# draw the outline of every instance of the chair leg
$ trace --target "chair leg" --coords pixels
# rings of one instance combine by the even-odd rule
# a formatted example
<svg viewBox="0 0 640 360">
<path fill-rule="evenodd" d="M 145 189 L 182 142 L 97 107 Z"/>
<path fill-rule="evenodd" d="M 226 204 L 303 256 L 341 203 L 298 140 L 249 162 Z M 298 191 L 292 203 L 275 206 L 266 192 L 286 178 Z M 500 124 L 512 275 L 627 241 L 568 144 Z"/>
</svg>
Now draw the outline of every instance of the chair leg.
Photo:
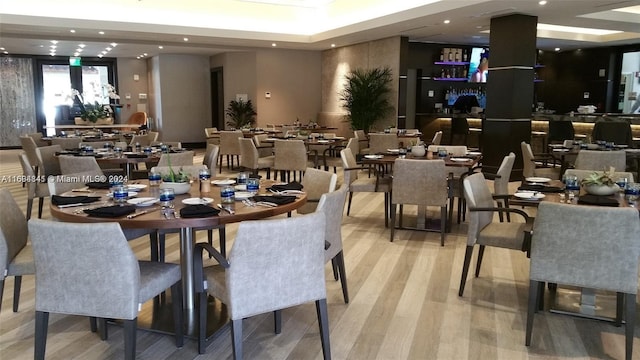
<svg viewBox="0 0 640 360">
<path fill-rule="evenodd" d="M 217 229 L 219 230 L 220 246 L 220 251 L 222 255 L 222 256 L 226 257 L 226 230 L 224 226 Z"/>
<path fill-rule="evenodd" d="M 0 312 L 1 310 L 1 306 L 3 297 L 4 283 L 4 279 L 0 279 Z"/>
<path fill-rule="evenodd" d="M 241 360 L 243 356 L 242 345 L 242 319 L 238 319 L 236 320 L 232 320 L 231 330 L 232 332 L 232 344 L 234 360 Z"/>
<path fill-rule="evenodd" d="M 150 257 L 151 261 L 157 262 L 158 260 L 158 233 L 159 232 L 155 231 L 149 234 L 150 246 Z"/>
<path fill-rule="evenodd" d="M 385 199 L 384 205 L 385 207 L 385 227 L 387 227 L 389 226 L 388 221 L 389 216 L 388 211 L 387 209 L 390 207 L 390 203 L 391 199 L 388 193 L 385 193 L 384 197 Z"/>
<path fill-rule="evenodd" d="M 98 330 L 101 340 L 105 341 L 108 340 L 108 328 L 107 323 L 105 318 L 97 318 L 97 324 Z"/>
<path fill-rule="evenodd" d="M 208 292 L 204 291 L 197 294 L 198 300 L 198 353 L 203 355 L 206 351 L 206 343 L 207 305 L 207 293 Z"/>
<path fill-rule="evenodd" d="M 465 256 L 463 266 L 459 291 L 458 295 L 461 296 L 463 295 L 470 263 L 472 255 L 473 250 L 473 246 L 467 245 L 465 253 Z"/>
<path fill-rule="evenodd" d="M 390 219 L 390 242 L 393 242 L 394 238 L 394 234 L 396 219 L 396 204 L 391 204 Z"/>
<path fill-rule="evenodd" d="M 500 222 L 504 222 L 504 215 L 500 210 L 498 213 Z M 502 208 L 502 203 L 499 199 L 496 203 L 496 204 L 498 208 Z"/>
<path fill-rule="evenodd" d="M 33 204 L 33 199 L 28 199 L 27 202 L 26 217 L 28 221 L 31 217 Z"/>
<path fill-rule="evenodd" d="M 165 243 L 166 235 L 162 233 L 158 233 L 158 261 L 164 263 L 165 261 Z"/>
<path fill-rule="evenodd" d="M 42 197 L 40 197 L 38 203 L 38 218 L 42 218 L 43 207 L 44 203 L 44 198 Z"/>
<path fill-rule="evenodd" d="M 445 246 L 444 245 L 446 230 L 446 225 L 447 217 L 446 219 L 447 211 L 446 206 L 442 206 L 444 207 L 441 207 L 441 222 L 440 226 L 441 242 L 441 246 Z"/>
<path fill-rule="evenodd" d="M 485 246 L 484 245 L 480 245 L 477 261 L 475 275 L 475 277 L 479 277 L 479 274 L 483 257 Z"/>
<path fill-rule="evenodd" d="M 328 315 L 326 297 L 325 299 L 316 300 L 316 306 L 319 325 L 320 331 L 323 354 L 323 358 L 326 360 L 331 359 L 330 340 L 329 332 Z"/>
<path fill-rule="evenodd" d="M 177 282 L 171 286 L 171 296 L 173 312 L 175 337 L 176 347 L 180 348 L 183 347 L 184 341 L 184 331 L 183 333 L 184 326 L 183 321 L 182 284 L 181 280 Z"/>
<path fill-rule="evenodd" d="M 281 333 L 282 323 L 282 310 L 275 310 L 274 312 L 273 310 L 274 318 L 274 330 L 275 334 L 279 334 Z"/>
<path fill-rule="evenodd" d="M 44 360 L 45 358 L 47 332 L 49 313 L 47 312 L 36 311 L 35 322 L 35 333 L 34 360 Z"/>
<path fill-rule="evenodd" d="M 402 229 L 403 227 L 403 204 L 400 204 L 399 207 L 398 225 L 398 228 Z M 395 227 L 395 222 L 394 225 Z"/>
<path fill-rule="evenodd" d="M 13 312 L 17 312 L 18 310 L 20 294 L 22 276 L 14 276 L 14 289 L 13 308 Z"/>
<path fill-rule="evenodd" d="M 624 294 L 617 291 L 616 296 L 616 315 L 614 323 L 616 327 L 620 327 L 622 324 L 623 315 L 624 311 Z"/>
<path fill-rule="evenodd" d="M 331 261 L 332 269 L 334 277 L 334 281 L 335 279 L 336 281 L 339 279 L 338 268 L 337 259 L 337 256 L 331 259 Z"/>
<path fill-rule="evenodd" d="M 349 303 L 349 299 L 347 281 L 346 273 L 345 268 L 343 251 L 340 251 L 335 258 L 336 259 L 337 259 L 339 274 L 340 272 L 340 279 L 342 288 L 343 296 L 345 303 Z"/>
<path fill-rule="evenodd" d="M 137 318 L 130 320 L 124 320 L 124 340 L 125 344 L 124 348 L 125 352 L 125 360 L 135 360 L 136 354 L 136 344 Z"/>
<path fill-rule="evenodd" d="M 460 224 L 462 216 L 462 202 L 460 196 L 457 201 L 457 223 Z"/>
<path fill-rule="evenodd" d="M 350 191 L 349 194 L 347 209 L 347 215 L 348 217 L 350 213 L 350 209 L 352 200 L 353 192 Z"/>
<path fill-rule="evenodd" d="M 97 332 L 98 328 L 97 323 L 97 318 L 95 317 L 89 317 L 90 327 L 90 331 L 94 333 Z"/>
<path fill-rule="evenodd" d="M 628 360 L 632 360 L 633 350 L 633 343 L 635 322 L 636 312 L 636 294 L 625 294 L 625 316 L 626 320 L 625 331 L 625 358 Z"/>
<path fill-rule="evenodd" d="M 539 282 L 534 280 L 530 280 L 529 297 L 528 301 L 527 320 L 526 326 L 525 345 L 530 347 L 531 341 L 531 337 L 532 333 L 533 323 L 534 316 L 537 306 L 538 295 L 540 287 L 539 286 Z"/>
</svg>

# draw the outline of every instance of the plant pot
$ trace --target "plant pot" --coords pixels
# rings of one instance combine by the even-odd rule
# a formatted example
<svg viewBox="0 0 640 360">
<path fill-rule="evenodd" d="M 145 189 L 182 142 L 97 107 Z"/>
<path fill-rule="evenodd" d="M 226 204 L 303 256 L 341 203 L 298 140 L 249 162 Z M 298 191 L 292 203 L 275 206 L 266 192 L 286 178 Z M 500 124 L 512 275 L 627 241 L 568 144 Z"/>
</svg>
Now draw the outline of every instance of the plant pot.
<svg viewBox="0 0 640 360">
<path fill-rule="evenodd" d="M 85 120 L 80 117 L 75 117 L 73 122 L 77 125 L 93 126 L 94 125 L 112 125 L 114 121 L 112 117 L 102 118 L 97 119 L 95 123 L 88 120 Z"/>
<path fill-rule="evenodd" d="M 177 195 L 184 194 L 190 191 L 191 185 L 189 182 L 164 182 L 164 181 L 159 185 L 160 189 L 169 188 L 173 188 L 174 190 L 174 194 Z"/>
<path fill-rule="evenodd" d="M 424 146 L 421 145 L 411 146 L 411 152 L 412 156 L 417 157 L 421 157 L 425 156 L 426 152 L 426 150 Z"/>
<path fill-rule="evenodd" d="M 616 185 L 609 186 L 605 185 L 587 185 L 583 187 L 585 188 L 585 190 L 588 194 L 595 195 L 611 195 L 619 191 L 619 187 Z"/>
</svg>

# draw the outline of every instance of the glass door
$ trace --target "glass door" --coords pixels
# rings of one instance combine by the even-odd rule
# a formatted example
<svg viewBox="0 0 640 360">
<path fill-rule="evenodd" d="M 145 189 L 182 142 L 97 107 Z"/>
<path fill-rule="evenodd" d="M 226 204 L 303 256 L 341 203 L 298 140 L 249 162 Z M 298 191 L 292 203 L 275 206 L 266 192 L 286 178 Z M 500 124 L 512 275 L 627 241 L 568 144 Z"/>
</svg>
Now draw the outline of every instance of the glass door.
<svg viewBox="0 0 640 360">
<path fill-rule="evenodd" d="M 72 89 L 69 65 L 51 64 L 45 64 L 41 66 L 42 76 L 42 112 L 45 118 L 46 132 L 47 136 L 55 135 L 55 129 L 49 126 L 60 125 L 65 125 L 69 124 L 69 108 L 73 103 L 71 92 Z"/>
</svg>

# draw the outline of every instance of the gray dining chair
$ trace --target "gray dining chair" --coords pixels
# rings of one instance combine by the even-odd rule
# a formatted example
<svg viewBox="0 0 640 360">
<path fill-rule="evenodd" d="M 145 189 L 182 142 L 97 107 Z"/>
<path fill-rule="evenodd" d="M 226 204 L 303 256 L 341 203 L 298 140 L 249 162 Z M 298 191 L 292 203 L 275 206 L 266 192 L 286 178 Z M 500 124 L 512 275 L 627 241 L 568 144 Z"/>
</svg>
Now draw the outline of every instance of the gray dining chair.
<svg viewBox="0 0 640 360">
<path fill-rule="evenodd" d="M 39 147 L 35 140 L 31 137 L 26 135 L 24 136 L 20 136 L 20 140 L 22 148 L 26 154 L 28 158 L 30 165 L 34 168 L 34 172 L 37 176 L 38 172 L 38 157 L 36 151 L 37 148 Z M 47 144 L 41 146 L 47 146 Z"/>
<path fill-rule="evenodd" d="M 82 142 L 82 138 L 80 137 L 74 137 L 66 138 L 60 137 L 56 137 L 51 139 L 51 145 L 57 145 L 61 146 L 61 148 L 65 150 L 69 150 L 78 149 L 81 142 Z"/>
<path fill-rule="evenodd" d="M 369 153 L 374 154 L 387 152 L 387 149 L 397 149 L 399 145 L 398 137 L 396 133 L 369 133 Z"/>
<path fill-rule="evenodd" d="M 521 144 L 521 149 L 523 160 L 523 177 L 546 177 L 555 180 L 559 180 L 561 175 L 561 168 L 556 166 L 555 165 L 555 159 L 549 154 L 536 154 L 535 157 L 530 145 L 530 144 L 523 141 Z M 551 162 L 553 166 L 546 166 Z"/>
<path fill-rule="evenodd" d="M 260 155 L 253 139 L 247 138 L 239 138 L 240 154 L 240 165 L 243 169 L 251 171 L 254 175 L 257 175 L 259 170 L 266 170 L 267 175 L 267 179 L 270 179 L 271 174 L 271 170 L 274 166 L 275 157 L 271 155 L 264 157 L 260 157 Z"/>
<path fill-rule="evenodd" d="M 234 157 L 237 159 L 237 164 L 239 164 L 240 150 L 240 144 L 238 140 L 239 139 L 244 137 L 242 131 L 238 130 L 234 131 L 219 131 L 220 136 L 219 165 L 220 166 L 219 171 L 222 172 L 222 166 L 223 156 L 226 156 L 226 158 L 228 169 L 233 169 Z"/>
<path fill-rule="evenodd" d="M 161 154 L 160 158 L 156 166 L 169 166 L 169 165 L 173 167 L 194 165 L 193 161 L 194 155 L 194 151 L 182 151 L 184 152 L 172 153 L 165 153 Z"/>
<path fill-rule="evenodd" d="M 567 176 L 575 176 L 579 182 L 588 177 L 596 171 L 592 170 L 566 169 L 565 174 Z M 626 178 L 630 183 L 634 182 L 634 174 L 631 172 L 617 171 L 612 173 L 612 178 L 615 182 L 619 178 Z M 597 171 L 600 172 L 602 171 Z"/>
<path fill-rule="evenodd" d="M 282 181 L 300 180 L 303 176 L 303 172 L 308 168 L 308 154 L 306 146 L 302 140 L 274 140 L 274 179 L 277 179 L 278 172 L 280 172 Z M 291 176 L 291 172 L 293 172 L 293 176 Z M 310 167 L 315 167 L 315 163 L 314 165 Z"/>
<path fill-rule="evenodd" d="M 33 180 L 26 182 L 27 196 L 27 207 L 26 212 L 27 220 L 31 218 L 33 203 L 34 199 L 38 197 L 38 218 L 41 218 L 44 204 L 44 198 L 49 196 L 49 190 L 46 182 L 38 181 L 34 169 L 31 165 L 25 152 L 20 153 L 18 156 L 24 175 Z"/>
<path fill-rule="evenodd" d="M 617 171 L 625 171 L 626 167 L 626 153 L 624 150 L 612 151 L 603 151 L 582 149 L 578 153 L 575 162 L 575 169 L 583 170 L 604 171 L 608 171 L 611 166 Z"/>
<path fill-rule="evenodd" d="M 213 179 L 216 175 L 217 167 L 217 162 L 220 146 L 212 143 L 208 143 L 203 158 L 203 165 L 206 165 L 210 171 L 210 174 Z"/>
<path fill-rule="evenodd" d="M 242 345 L 243 341 L 242 319 L 260 314 L 274 312 L 275 332 L 280 334 L 281 326 L 281 309 L 299 305 L 315 300 L 320 331 L 324 359 L 331 359 L 324 269 L 325 259 L 325 215 L 319 211 L 312 214 L 281 219 L 240 222 L 234 243 L 227 259 L 206 243 L 195 244 L 194 259 L 194 280 L 198 301 L 198 350 L 201 354 L 206 351 L 207 293 L 218 299 L 227 306 L 231 322 L 231 330 L 234 359 L 243 359 Z M 203 268 L 202 257 L 204 249 L 220 264 Z"/>
<path fill-rule="evenodd" d="M 530 279 L 525 344 L 530 347 L 532 338 L 534 315 L 539 308 L 545 283 L 563 284 L 578 287 L 605 290 L 617 293 L 616 325 L 621 325 L 624 309 L 625 327 L 625 357 L 629 360 L 633 357 L 634 326 L 636 317 L 636 304 L 640 250 L 640 223 L 637 209 L 589 206 L 581 205 L 569 205 L 543 201 L 538 207 L 531 244 Z"/>
<path fill-rule="evenodd" d="M 124 321 L 124 358 L 133 360 L 136 356 L 136 333 L 138 313 L 141 305 L 171 287 L 176 347 L 183 347 L 183 319 L 180 266 L 176 264 L 138 261 L 117 223 L 97 223 L 85 224 L 60 222 L 32 219 L 28 225 L 32 243 L 35 262 L 36 284 L 35 305 L 36 313 L 34 359 L 45 359 L 49 313 L 86 316 L 98 318 L 103 339 L 107 337 L 106 319 L 120 319 Z"/>
<path fill-rule="evenodd" d="M 307 168 L 302 179 L 301 184 L 307 196 L 307 202 L 296 210 L 298 214 L 306 214 L 314 212 L 322 195 L 326 193 L 334 192 L 337 182 L 337 175 L 329 172 L 313 168 Z"/>
<path fill-rule="evenodd" d="M 38 175 L 47 177 L 51 175 L 57 175 L 61 174 L 60 166 L 56 154 L 62 151 L 61 145 L 53 145 L 49 146 L 39 147 L 36 150 L 37 159 L 38 163 Z"/>
<path fill-rule="evenodd" d="M 98 175 L 103 175 L 103 171 L 98 164 L 96 160 L 93 156 L 82 156 L 62 155 L 58 157 L 61 174 L 69 174 L 83 172 L 94 172 Z"/>
<path fill-rule="evenodd" d="M 28 235 L 27 220 L 7 188 L 0 188 L 0 205 L 2 209 L 2 216 L 0 216 L 0 306 L 1 308 L 5 279 L 9 276 L 14 276 L 13 312 L 18 312 L 22 275 L 35 275 L 35 269 L 32 250 L 30 245 L 28 245 Z"/>
</svg>

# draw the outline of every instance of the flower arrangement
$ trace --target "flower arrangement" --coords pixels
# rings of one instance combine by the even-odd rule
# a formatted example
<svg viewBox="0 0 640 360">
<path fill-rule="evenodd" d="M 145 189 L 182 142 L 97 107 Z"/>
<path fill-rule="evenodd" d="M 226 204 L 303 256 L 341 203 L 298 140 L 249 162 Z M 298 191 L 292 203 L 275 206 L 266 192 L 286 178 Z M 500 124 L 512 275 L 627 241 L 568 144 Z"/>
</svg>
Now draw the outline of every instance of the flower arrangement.
<svg viewBox="0 0 640 360">
<path fill-rule="evenodd" d="M 165 182 L 182 183 L 186 183 L 190 182 L 190 178 L 188 174 L 184 172 L 181 167 L 177 173 L 173 170 L 171 163 L 171 157 L 169 153 L 167 153 L 168 164 L 169 172 L 168 174 L 162 176 L 162 180 Z"/>
<path fill-rule="evenodd" d="M 594 185 L 601 186 L 611 186 L 615 185 L 615 180 L 613 179 L 615 171 L 615 168 L 611 167 L 608 171 L 598 172 L 594 172 L 588 176 L 581 180 L 581 185 L 586 186 L 590 186 Z"/>
<path fill-rule="evenodd" d="M 100 104 L 97 100 L 92 104 L 87 102 L 85 104 L 85 95 L 81 93 L 76 89 L 71 89 L 71 96 L 73 99 L 77 99 L 80 109 L 80 116 L 83 120 L 95 123 L 98 119 L 112 117 L 113 115 L 113 110 L 109 104 Z M 121 98 L 116 92 L 115 89 L 111 84 L 106 84 L 101 87 L 106 91 L 109 98 L 116 100 Z M 95 90 L 95 84 L 91 84 L 94 86 L 94 97 L 98 94 Z"/>
</svg>

